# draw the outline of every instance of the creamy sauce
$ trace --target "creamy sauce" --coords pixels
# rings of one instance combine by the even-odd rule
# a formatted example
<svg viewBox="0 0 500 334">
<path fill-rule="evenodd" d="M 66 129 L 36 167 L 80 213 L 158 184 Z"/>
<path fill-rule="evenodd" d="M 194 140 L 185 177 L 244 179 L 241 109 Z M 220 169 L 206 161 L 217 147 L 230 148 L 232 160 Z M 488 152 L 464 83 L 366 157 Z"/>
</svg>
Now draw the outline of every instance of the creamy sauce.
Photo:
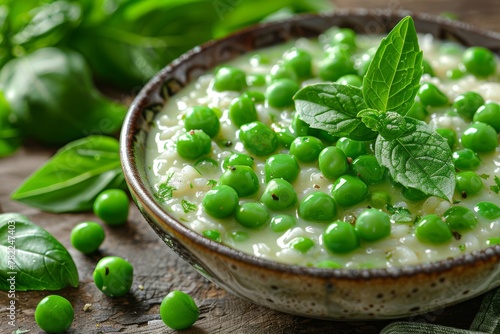
<svg viewBox="0 0 500 334">
<path fill-rule="evenodd" d="M 375 242 L 361 242 L 361 247 L 347 254 L 333 254 L 324 247 L 321 235 L 330 222 L 324 223 L 305 221 L 297 215 L 296 208 L 281 212 L 297 217 L 296 226 L 282 233 L 273 232 L 268 224 L 258 229 L 250 229 L 242 226 L 234 218 L 216 219 L 207 215 L 201 204 L 205 194 L 224 173 L 220 165 L 224 158 L 234 152 L 248 153 L 238 139 L 238 128 L 232 124 L 228 116 L 228 107 L 233 99 L 240 96 L 241 92 L 216 92 L 210 87 L 214 75 L 210 73 L 203 76 L 169 100 L 164 109 L 157 117 L 149 135 L 146 157 L 149 181 L 155 193 L 166 181 L 171 188 L 173 197 L 163 203 L 165 209 L 191 229 L 200 233 L 209 230 L 218 230 L 221 235 L 221 242 L 231 247 L 256 256 L 285 263 L 313 266 L 324 260 L 332 260 L 347 268 L 402 266 L 444 259 L 487 247 L 487 239 L 500 236 L 500 219 L 489 220 L 477 215 L 478 223 L 475 228 L 444 244 L 434 245 L 422 243 L 415 236 L 413 223 L 392 223 L 391 236 Z M 204 166 L 193 167 L 194 161 L 182 159 L 176 152 L 176 139 L 184 130 L 183 115 L 188 108 L 197 105 L 206 105 L 221 111 L 220 121 L 221 127 L 219 134 L 212 139 L 212 153 L 208 156 L 218 162 L 218 167 Z M 500 102 L 500 83 L 480 80 L 469 74 L 458 80 L 448 80 L 445 76 L 446 70 L 459 67 L 462 50 L 456 54 L 444 54 L 439 50 L 444 46 L 430 36 L 420 36 L 420 46 L 424 53 L 424 57 L 433 67 L 436 77 L 424 74 L 420 82 L 433 82 L 452 100 L 461 93 L 472 91 L 480 93 L 486 101 Z M 251 54 L 237 59 L 227 64 L 241 68 L 248 74 L 267 74 L 286 49 L 295 46 L 309 51 L 313 56 L 323 54 L 322 45 L 314 40 L 299 39 L 294 43 L 259 51 L 270 59 L 269 64 L 259 64 Z M 475 172 L 489 176 L 483 180 L 484 188 L 478 195 L 470 196 L 464 200 L 455 194 L 461 205 L 473 210 L 476 203 L 486 200 L 500 205 L 500 196 L 489 189 L 495 184 L 493 178 L 500 170 L 500 151 L 497 146 L 496 152 L 479 154 L 482 164 Z M 419 202 L 411 202 L 402 197 L 400 189 L 385 183 L 369 186 L 369 191 L 383 190 L 390 193 L 394 207 L 409 208 L 412 219 L 430 213 L 441 215 L 453 204 L 435 197 Z M 297 193 L 299 201 L 312 192 L 322 191 L 330 195 L 333 182 L 322 176 L 316 163 L 299 163 L 301 169 L 298 178 L 292 183 Z M 278 110 L 270 107 L 263 101 L 256 104 L 259 120 L 267 125 L 285 127 L 290 125 L 294 114 L 293 108 Z M 460 117 L 447 115 L 444 109 L 428 109 L 432 114 L 428 120 L 431 126 L 456 130 L 458 139 L 468 124 Z M 264 173 L 264 164 L 267 157 L 254 157 L 254 169 L 260 179 L 260 191 L 250 198 L 240 198 L 240 204 L 249 201 L 257 201 L 265 188 Z M 344 208 L 338 207 L 336 219 L 347 220 L 363 211 L 370 204 L 367 200 L 354 207 Z M 314 241 L 314 247 L 303 253 L 290 247 L 290 241 L 299 236 L 307 237 Z M 379 39 L 359 36 L 358 45 L 364 50 L 378 45 Z M 275 153 L 289 153 L 286 148 L 280 146 Z M 265 87 L 251 87 L 250 90 L 264 92 Z M 313 73 L 317 73 L 317 59 L 313 63 Z M 305 85 L 320 80 L 312 79 L 301 84 Z M 238 237 L 242 233 L 248 235 L 247 239 Z M 229 147 L 225 146 L 228 141 L 232 143 Z M 461 148 L 460 142 L 455 150 Z M 186 207 L 186 203 L 195 205 Z"/>
</svg>

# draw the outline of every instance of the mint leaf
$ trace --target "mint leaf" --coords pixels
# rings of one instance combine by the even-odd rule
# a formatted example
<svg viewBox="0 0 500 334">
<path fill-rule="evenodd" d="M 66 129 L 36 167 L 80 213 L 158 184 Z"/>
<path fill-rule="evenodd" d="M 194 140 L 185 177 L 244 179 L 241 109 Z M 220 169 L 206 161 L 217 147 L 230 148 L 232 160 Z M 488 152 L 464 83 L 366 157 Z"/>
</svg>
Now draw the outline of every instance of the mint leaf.
<svg viewBox="0 0 500 334">
<path fill-rule="evenodd" d="M 451 152 L 446 140 L 435 132 L 425 123 L 409 117 L 405 117 L 405 121 L 411 128 L 395 140 L 388 140 L 379 135 L 375 145 L 375 154 L 379 163 L 387 168 L 395 181 L 401 183 L 403 186 L 417 189 L 427 194 L 439 197 L 451 201 L 455 186 L 455 170 L 453 165 Z"/>
<path fill-rule="evenodd" d="M 381 42 L 369 67 L 363 81 L 363 95 L 368 107 L 382 111 L 394 111 L 404 115 L 410 108 L 413 105 L 415 97 L 420 85 L 419 82 L 423 72 L 422 62 L 423 56 L 418 44 L 418 39 L 412 18 L 408 16 L 401 20 Z"/>
<path fill-rule="evenodd" d="M 324 130 L 336 136 L 345 136 L 355 140 L 367 140 L 374 139 L 378 134 L 367 127 L 356 115 L 361 111 L 368 108 L 363 98 L 361 89 L 353 86 L 344 85 L 333 83 L 319 83 L 306 86 L 299 90 L 294 97 L 296 109 L 303 121 L 310 125 L 310 127 Z"/>
<path fill-rule="evenodd" d="M 358 113 L 358 117 L 360 117 L 363 123 L 369 128 L 373 130 L 378 132 L 381 136 L 388 140 L 392 140 L 397 138 L 409 129 L 405 120 L 403 116 L 395 112 L 382 112 L 372 109 L 367 109 Z"/>
</svg>

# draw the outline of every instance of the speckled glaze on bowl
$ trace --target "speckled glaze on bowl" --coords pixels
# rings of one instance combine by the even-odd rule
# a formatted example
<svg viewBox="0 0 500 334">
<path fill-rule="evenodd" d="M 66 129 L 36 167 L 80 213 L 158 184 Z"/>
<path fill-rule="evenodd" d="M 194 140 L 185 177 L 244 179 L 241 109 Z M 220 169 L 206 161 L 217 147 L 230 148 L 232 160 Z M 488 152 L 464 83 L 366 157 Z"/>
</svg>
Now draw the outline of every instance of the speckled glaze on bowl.
<svg viewBox="0 0 500 334">
<path fill-rule="evenodd" d="M 284 312 L 313 318 L 337 320 L 348 319 L 385 319 L 403 317 L 426 312 L 468 299 L 500 285 L 500 246 L 496 246 L 455 258 L 437 262 L 397 268 L 352 270 L 311 268 L 282 264 L 261 259 L 230 248 L 197 234 L 170 216 L 155 199 L 146 177 L 145 154 L 145 144 L 149 129 L 155 115 L 170 97 L 207 70 L 249 51 L 301 37 L 313 37 L 332 26 L 350 27 L 361 33 L 387 33 L 403 16 L 412 15 L 418 32 L 432 34 L 437 38 L 457 41 L 466 46 L 477 45 L 488 47 L 496 53 L 500 52 L 500 34 L 483 31 L 466 24 L 409 12 L 368 11 L 361 10 L 342 10 L 330 15 L 309 15 L 297 17 L 284 22 L 268 24 L 248 29 L 224 39 L 195 48 L 163 69 L 143 88 L 132 104 L 124 124 L 121 137 L 121 157 L 124 171 L 132 196 L 143 215 L 163 241 L 204 276 L 229 292 L 258 304 Z"/>
</svg>

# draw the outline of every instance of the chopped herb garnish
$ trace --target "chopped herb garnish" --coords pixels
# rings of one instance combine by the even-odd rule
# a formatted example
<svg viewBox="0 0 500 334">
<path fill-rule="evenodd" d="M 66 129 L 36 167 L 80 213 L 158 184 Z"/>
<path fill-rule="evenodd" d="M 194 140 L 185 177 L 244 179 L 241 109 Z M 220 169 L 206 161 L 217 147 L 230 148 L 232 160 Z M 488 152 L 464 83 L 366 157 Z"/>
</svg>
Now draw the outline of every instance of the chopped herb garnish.
<svg viewBox="0 0 500 334">
<path fill-rule="evenodd" d="M 208 180 L 206 185 L 208 186 L 213 187 L 217 185 L 217 181 L 213 179 L 210 179 Z"/>
<path fill-rule="evenodd" d="M 459 248 L 461 251 L 465 251 L 466 249 L 466 245 L 465 244 L 461 244 L 460 243 Z"/>
<path fill-rule="evenodd" d="M 187 213 L 198 210 L 197 209 L 197 205 L 188 201 L 188 200 L 183 199 L 181 202 L 181 205 L 183 209 L 184 213 Z"/>
<path fill-rule="evenodd" d="M 319 83 L 306 86 L 297 92 L 294 97 L 296 109 L 300 114 L 300 118 L 312 128 L 322 129 L 335 136 L 345 136 L 355 140 L 371 140 L 376 138 L 375 155 L 379 163 L 387 168 L 393 179 L 407 188 L 414 188 L 427 194 L 445 199 L 451 202 L 455 187 L 455 170 L 452 159 L 452 153 L 446 140 L 425 123 L 405 115 L 414 103 L 423 71 L 422 60 L 422 52 L 419 48 L 418 39 L 412 18 L 406 16 L 382 41 L 371 62 L 363 81 L 362 89 L 352 86 L 335 83 Z"/>
<path fill-rule="evenodd" d="M 175 173 L 172 173 L 167 176 L 167 180 L 159 185 L 158 190 L 154 195 L 156 199 L 163 203 L 164 203 L 170 199 L 171 199 L 173 195 L 173 191 L 177 189 L 171 185 L 170 186 L 170 182 L 174 174 Z"/>
<path fill-rule="evenodd" d="M 481 174 L 478 176 L 485 180 L 486 180 L 491 176 L 488 174 L 482 173 L 484 174 Z"/>
<path fill-rule="evenodd" d="M 497 195 L 500 191 L 500 178 L 497 176 L 494 177 L 495 185 L 490 186 L 490 190 L 494 191 Z"/>
</svg>

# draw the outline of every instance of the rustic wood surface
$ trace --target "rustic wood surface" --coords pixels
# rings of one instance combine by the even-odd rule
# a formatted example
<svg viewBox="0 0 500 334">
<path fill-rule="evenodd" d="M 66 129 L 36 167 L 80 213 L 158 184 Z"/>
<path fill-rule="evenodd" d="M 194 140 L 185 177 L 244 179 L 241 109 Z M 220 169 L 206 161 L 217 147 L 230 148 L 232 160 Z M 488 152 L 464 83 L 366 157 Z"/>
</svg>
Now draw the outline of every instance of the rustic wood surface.
<svg viewBox="0 0 500 334">
<path fill-rule="evenodd" d="M 76 262 L 80 276 L 80 287 L 67 289 L 56 292 L 69 299 L 75 308 L 75 320 L 68 333 L 171 333 L 176 332 L 165 327 L 159 318 L 159 305 L 165 294 L 172 289 L 179 289 L 191 294 L 201 309 L 200 318 L 193 328 L 182 332 L 189 333 L 327 333 L 376 333 L 393 321 L 355 322 L 340 322 L 322 321 L 292 316 L 254 305 L 229 294 L 203 278 L 167 247 L 161 241 L 140 215 L 135 207 L 132 208 L 128 225 L 118 228 L 106 228 L 107 237 L 98 254 L 86 256 L 71 248 L 69 239 L 70 231 L 77 223 L 97 219 L 91 214 L 48 214 L 9 200 L 9 195 L 20 183 L 27 176 L 51 156 L 55 150 L 28 143 L 24 148 L 11 157 L 0 160 L 0 203 L 2 212 L 17 212 L 27 215 L 32 221 L 46 229 L 66 246 Z M 434 14 L 445 12 L 455 12 L 462 20 L 488 29 L 500 31 L 500 2 L 482 0 L 402 1 L 392 0 L 376 1 L 336 0 L 337 7 L 357 7 L 405 9 Z M 119 255 L 126 258 L 133 264 L 135 271 L 134 284 L 128 297 L 111 299 L 102 294 L 93 284 L 92 271 L 98 259 L 106 255 Z M 16 327 L 9 326 L 6 307 L 9 300 L 5 292 L 0 292 L 0 333 L 11 333 L 16 329 L 26 330 L 30 333 L 44 333 L 34 323 L 34 310 L 38 301 L 51 292 L 17 292 L 17 306 Z M 464 303 L 430 313 L 400 320 L 428 322 L 461 328 L 468 328 L 481 302 L 481 296 Z M 85 313 L 83 307 L 88 303 L 92 305 Z"/>
</svg>

